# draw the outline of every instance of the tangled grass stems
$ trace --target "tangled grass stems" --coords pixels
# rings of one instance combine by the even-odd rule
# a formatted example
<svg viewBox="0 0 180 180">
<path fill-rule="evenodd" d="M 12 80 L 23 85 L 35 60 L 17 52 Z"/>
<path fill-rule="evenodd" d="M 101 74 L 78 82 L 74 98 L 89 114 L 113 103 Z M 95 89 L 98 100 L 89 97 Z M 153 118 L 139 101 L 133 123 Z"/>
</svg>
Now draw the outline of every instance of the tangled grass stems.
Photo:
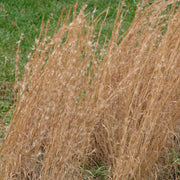
<svg viewBox="0 0 180 180">
<path fill-rule="evenodd" d="M 0 175 L 1 179 L 84 179 L 88 178 L 84 167 L 99 161 L 109 167 L 109 178 L 116 179 L 146 179 L 151 173 L 159 156 L 163 153 L 163 148 L 168 146 L 168 140 L 170 140 L 179 116 L 179 78 L 180 38 L 179 23 L 180 9 L 176 10 L 176 1 L 170 1 L 164 2 L 156 1 L 144 9 L 144 4 L 138 7 L 135 17 L 128 31 L 119 44 L 118 31 L 121 25 L 121 11 L 118 12 L 111 39 L 103 48 L 103 52 L 97 51 L 100 47 L 94 37 L 94 30 L 97 20 L 89 24 L 84 13 L 84 7 L 77 17 L 74 13 L 72 22 L 67 25 L 68 14 L 65 20 L 61 23 L 60 28 L 51 39 L 45 36 L 40 43 L 40 37 L 33 55 L 26 66 L 24 76 L 19 88 L 16 106 L 8 131 L 0 149 Z M 171 9 L 167 14 L 163 13 L 171 3 Z M 45 32 L 49 29 L 47 24 Z"/>
</svg>

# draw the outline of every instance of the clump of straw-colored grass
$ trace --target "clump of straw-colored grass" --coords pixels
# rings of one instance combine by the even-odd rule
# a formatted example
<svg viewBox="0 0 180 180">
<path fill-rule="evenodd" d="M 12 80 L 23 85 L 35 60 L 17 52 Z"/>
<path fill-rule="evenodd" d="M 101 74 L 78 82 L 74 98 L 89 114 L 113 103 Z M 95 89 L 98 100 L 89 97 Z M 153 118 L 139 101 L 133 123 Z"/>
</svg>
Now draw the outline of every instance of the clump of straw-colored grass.
<svg viewBox="0 0 180 180">
<path fill-rule="evenodd" d="M 145 8 L 144 4 L 138 7 L 135 17 L 129 29 L 120 39 L 118 34 L 122 21 L 122 10 L 118 11 L 111 39 L 102 46 L 98 44 L 100 33 L 96 41 L 94 37 L 94 31 L 99 17 L 89 24 L 82 8 L 77 18 L 75 10 L 72 22 L 68 25 L 69 12 L 65 19 L 60 19 L 60 27 L 52 38 L 47 38 L 48 24 L 43 39 L 36 40 L 36 49 L 30 60 L 26 66 L 25 71 L 18 94 L 16 106 L 7 134 L 0 148 L 0 179 L 79 179 L 88 178 L 88 174 L 84 167 L 100 160 L 109 168 L 109 178 L 116 179 L 146 179 L 149 175 L 157 160 L 172 134 L 179 115 L 179 66 L 178 62 L 180 58 L 180 20 L 180 10 L 174 1 L 161 2 L 156 0 L 152 5 Z"/>
</svg>

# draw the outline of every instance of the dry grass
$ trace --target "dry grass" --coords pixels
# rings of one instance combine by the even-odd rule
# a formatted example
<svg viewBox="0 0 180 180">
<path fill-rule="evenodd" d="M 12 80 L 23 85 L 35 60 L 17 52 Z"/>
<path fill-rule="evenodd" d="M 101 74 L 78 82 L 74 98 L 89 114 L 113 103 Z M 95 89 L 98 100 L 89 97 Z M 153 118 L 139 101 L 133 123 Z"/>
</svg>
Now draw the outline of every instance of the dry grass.
<svg viewBox="0 0 180 180">
<path fill-rule="evenodd" d="M 99 161 L 109 167 L 109 178 L 116 179 L 146 179 L 152 175 L 152 170 L 159 156 L 163 154 L 163 149 L 168 147 L 179 117 L 179 92 L 180 74 L 178 61 L 180 57 L 180 20 L 180 9 L 176 10 L 174 1 L 169 1 L 162 3 L 157 1 L 143 10 L 143 4 L 138 8 L 134 21 L 121 42 L 118 36 L 118 31 L 121 25 L 121 9 L 118 13 L 111 39 L 102 47 L 98 45 L 98 40 L 94 40 L 94 29 L 98 19 L 94 19 L 90 25 L 82 10 L 76 18 L 75 10 L 73 21 L 67 25 L 68 14 L 64 20 L 60 18 L 60 28 L 50 40 L 46 35 L 49 27 L 45 28 L 45 36 L 36 41 L 36 49 L 26 67 L 22 82 L 20 83 L 16 106 L 9 128 L 0 149 L 0 179 L 88 179 L 88 172 L 85 172 L 85 167 Z M 168 12 L 167 4 L 173 4 Z M 43 35 L 43 23 L 41 33 Z"/>
</svg>

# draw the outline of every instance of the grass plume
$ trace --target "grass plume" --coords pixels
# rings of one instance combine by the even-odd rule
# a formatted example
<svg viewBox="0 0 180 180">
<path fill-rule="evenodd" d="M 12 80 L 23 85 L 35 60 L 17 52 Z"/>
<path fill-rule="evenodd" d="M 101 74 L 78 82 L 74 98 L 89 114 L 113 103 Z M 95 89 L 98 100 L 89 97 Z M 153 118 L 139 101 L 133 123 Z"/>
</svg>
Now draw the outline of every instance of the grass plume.
<svg viewBox="0 0 180 180">
<path fill-rule="evenodd" d="M 0 149 L 0 175 L 1 179 L 73 179 L 89 178 L 84 168 L 88 165 L 100 161 L 109 167 L 109 178 L 116 179 L 147 179 L 159 156 L 163 153 L 162 149 L 167 146 L 179 117 L 179 77 L 180 41 L 179 20 L 180 10 L 174 1 L 161 2 L 156 1 L 146 8 L 144 4 L 138 6 L 135 18 L 127 32 L 120 38 L 118 32 L 122 22 L 121 16 L 122 12 L 118 12 L 110 41 L 102 47 L 94 37 L 94 32 L 97 20 L 89 23 L 84 12 L 85 6 L 76 17 L 75 13 L 71 24 L 67 23 L 70 11 L 65 19 L 60 19 L 60 28 L 51 38 L 47 37 L 48 24 L 43 37 L 39 38 L 34 53 L 26 66 L 22 81 L 19 88 L 15 110 L 8 130 Z"/>
</svg>

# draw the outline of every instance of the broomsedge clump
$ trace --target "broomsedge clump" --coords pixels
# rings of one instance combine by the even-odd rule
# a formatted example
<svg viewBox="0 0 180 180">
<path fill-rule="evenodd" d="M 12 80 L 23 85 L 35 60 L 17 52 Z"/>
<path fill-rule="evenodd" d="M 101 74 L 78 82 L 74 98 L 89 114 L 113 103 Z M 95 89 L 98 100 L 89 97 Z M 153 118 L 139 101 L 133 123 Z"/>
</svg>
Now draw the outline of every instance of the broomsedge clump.
<svg viewBox="0 0 180 180">
<path fill-rule="evenodd" d="M 0 149 L 0 179 L 88 179 L 91 175 L 86 169 L 87 165 L 100 161 L 109 167 L 109 174 L 106 178 L 119 179 L 147 179 L 160 156 L 164 147 L 168 147 L 168 142 L 170 141 L 179 116 L 179 88 L 180 72 L 179 68 L 180 50 L 180 8 L 176 6 L 176 1 L 168 1 L 163 3 L 156 1 L 151 5 L 145 8 L 145 3 L 138 7 L 135 17 L 128 31 L 120 39 L 118 32 L 122 23 L 122 10 L 118 11 L 110 41 L 102 46 L 98 44 L 100 36 L 95 41 L 94 36 L 95 27 L 99 19 L 93 19 L 91 24 L 89 24 L 82 8 L 77 18 L 75 9 L 72 22 L 68 25 L 67 21 L 70 15 L 70 10 L 65 18 L 60 20 L 60 28 L 51 39 L 47 38 L 48 24 L 43 39 L 38 39 L 35 51 L 27 65 L 19 90 L 15 110 L 9 127 Z M 40 35 L 43 34 L 43 23 Z"/>
</svg>

